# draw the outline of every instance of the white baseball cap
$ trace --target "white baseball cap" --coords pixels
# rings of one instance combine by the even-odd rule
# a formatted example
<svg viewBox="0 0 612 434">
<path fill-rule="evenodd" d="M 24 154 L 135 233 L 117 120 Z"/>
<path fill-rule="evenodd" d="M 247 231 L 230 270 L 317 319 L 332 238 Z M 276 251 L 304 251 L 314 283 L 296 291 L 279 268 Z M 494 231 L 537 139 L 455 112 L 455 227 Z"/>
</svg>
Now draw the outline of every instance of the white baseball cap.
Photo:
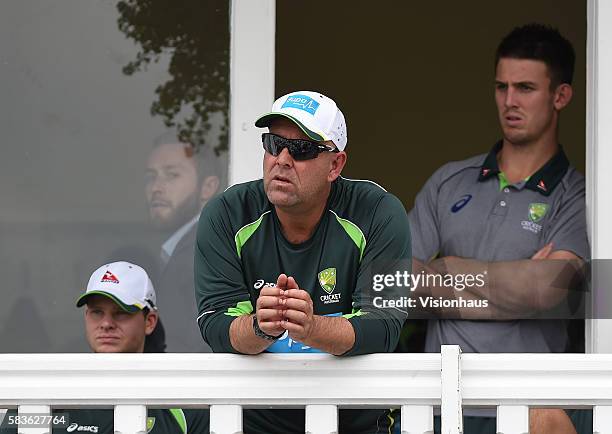
<svg viewBox="0 0 612 434">
<path fill-rule="evenodd" d="M 97 269 L 90 277 L 85 293 L 80 296 L 77 301 L 77 308 L 87 303 L 87 298 L 92 295 L 100 295 L 105 296 L 113 300 L 124 310 L 128 312 L 136 312 L 145 308 L 152 310 L 156 310 L 156 296 L 154 288 L 145 270 L 140 266 L 124 261 L 120 261 L 104 265 Z"/>
<path fill-rule="evenodd" d="M 277 99 L 272 106 L 272 111 L 263 115 L 256 120 L 255 127 L 268 127 L 274 118 L 284 117 L 292 121 L 311 139 L 317 141 L 332 141 L 341 152 L 345 149 L 347 142 L 347 135 L 346 124 L 344 116 L 333 100 L 320 93 L 311 91 L 296 91 L 283 96 Z"/>
</svg>

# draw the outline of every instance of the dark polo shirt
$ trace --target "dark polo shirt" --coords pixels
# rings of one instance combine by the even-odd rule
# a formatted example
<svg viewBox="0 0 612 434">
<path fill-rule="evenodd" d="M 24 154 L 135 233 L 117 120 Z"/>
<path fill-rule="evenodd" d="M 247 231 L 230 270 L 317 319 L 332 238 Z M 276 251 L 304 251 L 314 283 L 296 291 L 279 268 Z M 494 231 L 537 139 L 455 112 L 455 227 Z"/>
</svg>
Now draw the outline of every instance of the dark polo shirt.
<svg viewBox="0 0 612 434">
<path fill-rule="evenodd" d="M 414 258 L 427 262 L 436 256 L 456 256 L 484 261 L 509 261 L 527 259 L 548 243 L 552 241 L 554 250 L 567 250 L 586 260 L 590 254 L 586 230 L 584 177 L 571 166 L 562 149 L 529 179 L 515 184 L 509 184 L 499 169 L 496 157 L 502 145 L 499 141 L 489 153 L 458 162 L 448 163 L 436 171 L 417 196 L 414 207 L 409 214 Z M 555 320 L 475 321 L 463 320 L 431 320 L 428 325 L 426 352 L 439 352 L 441 344 L 457 344 L 466 352 L 563 352 L 567 344 L 566 321 Z"/>
</svg>

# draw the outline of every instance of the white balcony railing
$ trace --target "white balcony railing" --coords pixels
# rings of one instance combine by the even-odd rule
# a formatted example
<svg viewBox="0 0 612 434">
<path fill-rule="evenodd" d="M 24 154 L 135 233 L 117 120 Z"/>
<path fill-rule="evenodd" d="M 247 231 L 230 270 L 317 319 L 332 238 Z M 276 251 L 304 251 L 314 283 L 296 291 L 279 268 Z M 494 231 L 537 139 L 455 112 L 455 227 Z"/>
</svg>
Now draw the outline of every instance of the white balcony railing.
<svg viewBox="0 0 612 434">
<path fill-rule="evenodd" d="M 402 433 L 433 433 L 433 407 L 441 406 L 442 433 L 461 433 L 462 407 L 497 407 L 499 434 L 528 433 L 528 407 L 594 408 L 594 433 L 612 433 L 612 355 L 590 354 L 462 354 L 457 346 L 446 346 L 440 354 L 380 354 L 348 358 L 341 358 L 325 355 L 276 355 L 244 356 L 213 354 L 74 354 L 0 355 L 0 408 L 18 408 L 21 413 L 44 413 L 53 408 L 115 407 L 115 433 L 145 433 L 146 407 L 211 407 L 211 433 L 237 433 L 242 431 L 242 407 L 306 407 L 306 433 L 337 433 L 337 407 L 402 407 Z M 19 431 L 28 434 L 41 434 L 49 430 L 28 428 Z"/>
</svg>

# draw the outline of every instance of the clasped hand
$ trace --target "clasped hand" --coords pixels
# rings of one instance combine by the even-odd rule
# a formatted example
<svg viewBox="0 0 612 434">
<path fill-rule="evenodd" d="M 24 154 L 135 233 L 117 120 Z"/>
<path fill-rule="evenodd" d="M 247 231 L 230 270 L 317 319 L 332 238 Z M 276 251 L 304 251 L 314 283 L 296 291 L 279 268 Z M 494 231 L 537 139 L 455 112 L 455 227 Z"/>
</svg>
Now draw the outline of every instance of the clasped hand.
<svg viewBox="0 0 612 434">
<path fill-rule="evenodd" d="M 266 334 L 276 336 L 288 331 L 289 337 L 305 344 L 312 333 L 315 323 L 312 300 L 308 292 L 300 288 L 294 278 L 281 274 L 277 280 L 276 286 L 264 286 L 261 291 L 256 304 L 256 313 L 259 326 Z"/>
</svg>

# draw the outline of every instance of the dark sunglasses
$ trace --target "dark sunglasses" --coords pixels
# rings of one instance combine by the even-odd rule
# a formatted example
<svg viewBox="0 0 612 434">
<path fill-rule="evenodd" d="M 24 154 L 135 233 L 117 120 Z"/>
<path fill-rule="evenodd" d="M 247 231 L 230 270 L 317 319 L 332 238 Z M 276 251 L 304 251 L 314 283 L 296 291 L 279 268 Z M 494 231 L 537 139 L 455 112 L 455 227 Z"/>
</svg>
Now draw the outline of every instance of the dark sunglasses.
<svg viewBox="0 0 612 434">
<path fill-rule="evenodd" d="M 319 153 L 326 152 L 341 152 L 336 148 L 332 148 L 321 144 L 317 142 L 301 139 L 289 139 L 270 133 L 263 133 L 262 138 L 263 148 L 273 156 L 277 156 L 281 153 L 283 148 L 287 148 L 289 153 L 295 161 L 300 161 L 309 160 L 317 157 Z"/>
</svg>

